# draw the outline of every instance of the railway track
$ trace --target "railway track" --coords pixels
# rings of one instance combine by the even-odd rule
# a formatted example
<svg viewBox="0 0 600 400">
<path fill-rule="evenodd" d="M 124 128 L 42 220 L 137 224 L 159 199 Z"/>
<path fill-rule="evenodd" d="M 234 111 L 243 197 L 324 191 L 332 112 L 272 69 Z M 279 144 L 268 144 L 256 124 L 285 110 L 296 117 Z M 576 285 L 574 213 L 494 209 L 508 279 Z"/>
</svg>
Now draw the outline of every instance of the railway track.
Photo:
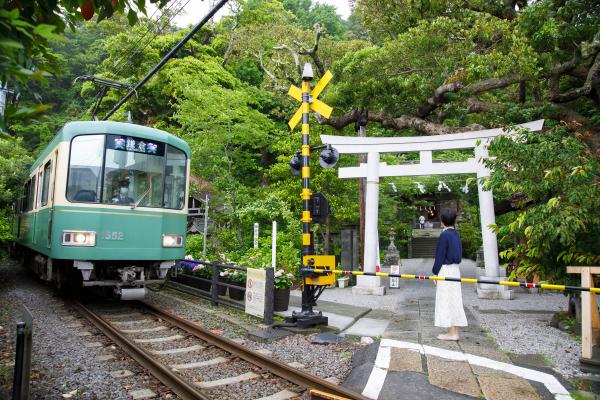
<svg viewBox="0 0 600 400">
<path fill-rule="evenodd" d="M 292 398 L 337 399 L 366 399 L 362 395 L 290 366 L 223 336 L 215 334 L 186 320 L 168 313 L 145 302 L 138 302 L 133 309 L 94 309 L 75 301 L 75 306 L 87 319 L 131 357 L 181 398 L 206 400 L 225 399 L 239 399 L 283 400 Z"/>
</svg>

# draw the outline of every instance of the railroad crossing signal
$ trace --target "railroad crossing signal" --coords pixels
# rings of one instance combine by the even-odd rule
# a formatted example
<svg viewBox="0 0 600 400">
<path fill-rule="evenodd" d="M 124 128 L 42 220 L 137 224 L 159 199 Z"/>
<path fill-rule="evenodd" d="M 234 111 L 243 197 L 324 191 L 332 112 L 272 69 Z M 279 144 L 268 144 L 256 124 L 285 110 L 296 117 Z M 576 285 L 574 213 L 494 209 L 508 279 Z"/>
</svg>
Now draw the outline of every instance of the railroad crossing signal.
<svg viewBox="0 0 600 400">
<path fill-rule="evenodd" d="M 302 142 L 301 151 L 296 153 L 290 164 L 293 174 L 301 173 L 302 183 L 301 199 L 303 204 L 301 221 L 302 225 L 302 268 L 320 268 L 333 269 L 335 265 L 335 256 L 329 256 L 315 255 L 311 230 L 311 214 L 313 194 L 310 189 L 310 158 L 311 150 L 309 138 L 310 133 L 309 118 L 310 110 L 318 113 L 327 118 L 331 116 L 332 108 L 317 98 L 333 77 L 332 73 L 327 71 L 311 91 L 310 82 L 313 78 L 312 66 L 308 62 L 303 67 L 301 88 L 292 85 L 287 93 L 302 104 L 288 123 L 292 130 L 301 120 L 302 124 Z M 323 324 L 327 324 L 328 319 L 319 312 L 314 312 L 312 308 L 321 293 L 324 286 L 335 282 L 335 276 L 331 274 L 317 274 L 303 272 L 304 280 L 302 295 L 302 308 L 300 312 L 294 311 L 291 317 L 286 318 L 287 322 L 295 323 L 299 328 Z M 323 166 L 333 166 L 339 157 L 333 149 L 326 148 L 326 152 L 320 158 Z"/>
<path fill-rule="evenodd" d="M 318 99 L 317 98 L 333 77 L 332 73 L 330 71 L 326 71 L 319 82 L 314 87 L 310 93 L 309 100 L 309 105 L 310 109 L 326 118 L 330 117 L 333 108 Z M 287 94 L 299 102 L 302 102 L 302 90 L 293 84 L 291 86 Z M 301 105 L 290 120 L 288 124 L 292 130 L 295 128 L 302 118 L 302 107 Z"/>
</svg>

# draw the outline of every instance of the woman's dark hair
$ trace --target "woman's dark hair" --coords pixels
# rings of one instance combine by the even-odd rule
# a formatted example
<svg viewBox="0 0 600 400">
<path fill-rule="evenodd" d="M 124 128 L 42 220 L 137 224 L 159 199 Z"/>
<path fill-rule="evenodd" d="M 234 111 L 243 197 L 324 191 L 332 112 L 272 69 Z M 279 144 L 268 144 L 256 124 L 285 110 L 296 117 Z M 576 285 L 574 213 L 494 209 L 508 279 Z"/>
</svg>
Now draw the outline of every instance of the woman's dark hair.
<svg viewBox="0 0 600 400">
<path fill-rule="evenodd" d="M 441 211 L 441 220 L 445 226 L 454 226 L 456 218 L 456 213 L 453 209 L 449 208 L 443 208 Z"/>
</svg>

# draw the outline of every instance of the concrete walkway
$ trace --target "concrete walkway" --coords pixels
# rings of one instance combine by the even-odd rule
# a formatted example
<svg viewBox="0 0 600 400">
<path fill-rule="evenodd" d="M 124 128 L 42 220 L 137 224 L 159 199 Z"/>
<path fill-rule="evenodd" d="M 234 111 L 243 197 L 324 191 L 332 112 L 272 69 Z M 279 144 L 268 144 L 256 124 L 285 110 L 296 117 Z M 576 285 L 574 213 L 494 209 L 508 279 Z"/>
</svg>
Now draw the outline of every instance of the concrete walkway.
<svg viewBox="0 0 600 400">
<path fill-rule="evenodd" d="M 327 289 L 316 307 L 330 318 L 330 326 L 345 336 L 368 336 L 378 339 L 375 343 L 358 352 L 353 359 L 353 370 L 344 384 L 371 399 L 389 400 L 404 399 L 467 399 L 480 398 L 496 400 L 572 399 L 568 391 L 554 375 L 534 369 L 515 366 L 506 353 L 498 349 L 494 341 L 480 325 L 469 309 L 465 309 L 469 325 L 461 330 L 461 340 L 457 342 L 440 341 L 436 337 L 445 330 L 433 326 L 434 314 L 435 288 L 431 282 L 401 281 L 401 289 L 391 289 L 385 297 L 371 296 L 352 296 L 350 289 Z M 292 296 L 289 314 L 300 307 L 300 297 Z M 420 271 L 427 262 L 417 262 L 413 269 Z M 463 292 L 471 287 L 463 285 Z"/>
</svg>

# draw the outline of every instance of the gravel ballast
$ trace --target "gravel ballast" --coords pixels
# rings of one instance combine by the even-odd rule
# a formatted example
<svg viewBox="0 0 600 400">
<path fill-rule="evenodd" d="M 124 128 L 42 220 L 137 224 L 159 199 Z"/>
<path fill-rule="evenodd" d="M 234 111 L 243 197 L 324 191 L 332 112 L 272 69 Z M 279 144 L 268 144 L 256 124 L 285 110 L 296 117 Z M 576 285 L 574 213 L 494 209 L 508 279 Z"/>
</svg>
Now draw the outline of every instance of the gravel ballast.
<svg viewBox="0 0 600 400">
<path fill-rule="evenodd" d="M 149 389 L 163 398 L 173 398 L 171 392 L 130 359 L 74 310 L 70 308 L 67 301 L 55 295 L 52 289 L 38 281 L 25 270 L 12 261 L 3 260 L 0 264 L 0 276 L 4 277 L 0 294 L 0 304 L 5 305 L 7 311 L 1 315 L 0 325 L 4 327 L 0 342 L 3 366 L 13 361 L 14 353 L 14 326 L 21 304 L 27 306 L 34 318 L 30 398 L 128 399 L 130 390 Z M 130 370 L 134 375 L 124 378 L 113 378 L 110 373 L 118 370 Z M 0 393 L 0 397 L 7 397 L 11 390 L 10 385 L 5 385 Z M 97 358 L 109 355 L 113 356 L 108 360 L 102 361 Z M 100 342 L 98 347 L 87 347 L 92 342 Z"/>
<path fill-rule="evenodd" d="M 0 367 L 10 369 L 11 374 L 0 381 L 5 384 L 0 390 L 0 398 L 9 397 L 12 383 L 12 361 L 14 357 L 14 323 L 18 307 L 23 303 L 30 309 L 34 317 L 31 398 L 61 398 L 128 399 L 133 390 L 148 389 L 158 394 L 158 398 L 175 398 L 173 394 L 114 345 L 52 289 L 38 280 L 13 262 L 0 262 L 0 275 L 5 277 L 0 284 L 0 303 L 7 306 L 0 314 Z M 150 301 L 169 312 L 189 320 L 217 334 L 241 341 L 250 348 L 270 350 L 274 358 L 287 363 L 294 362 L 306 365 L 303 369 L 324 378 L 332 377 L 343 380 L 351 369 L 351 357 L 354 350 L 361 346 L 353 341 L 336 345 L 318 345 L 310 343 L 312 336 L 295 335 L 267 344 L 253 342 L 245 338 L 248 330 L 263 329 L 262 321 L 226 306 L 212 307 L 210 302 L 172 290 L 166 290 L 157 293 L 150 292 Z M 219 398 L 256 398 L 287 389 L 301 394 L 300 388 L 231 356 L 211 346 L 185 354 L 156 357 L 163 361 L 178 364 L 206 360 L 219 356 L 228 358 L 227 362 L 209 367 L 179 371 L 185 376 L 198 381 L 218 379 L 254 370 L 260 376 L 246 384 L 229 385 Z M 169 325 L 134 308 L 128 307 L 99 306 L 98 310 L 106 319 L 117 322 L 147 318 L 152 320 L 140 324 L 132 323 L 118 324 L 119 329 L 135 329 Z M 198 340 L 185 334 L 183 338 L 171 342 L 147 344 L 154 350 L 185 347 L 198 344 Z M 181 333 L 178 329 L 169 328 L 161 331 L 126 334 L 133 338 L 152 338 Z M 110 375 L 123 370 L 132 371 L 132 375 L 118 378 Z M 119 317 L 128 313 L 136 314 L 132 317 Z"/>
</svg>

